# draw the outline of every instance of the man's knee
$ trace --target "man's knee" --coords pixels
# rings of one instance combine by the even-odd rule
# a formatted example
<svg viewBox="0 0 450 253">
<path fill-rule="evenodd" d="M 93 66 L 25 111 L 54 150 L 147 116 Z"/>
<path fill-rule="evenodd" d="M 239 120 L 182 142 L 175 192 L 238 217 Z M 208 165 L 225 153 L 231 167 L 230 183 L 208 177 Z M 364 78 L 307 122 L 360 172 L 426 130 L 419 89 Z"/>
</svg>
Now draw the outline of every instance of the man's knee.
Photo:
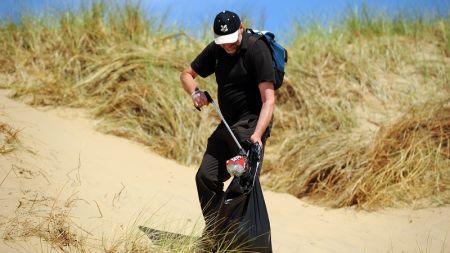
<svg viewBox="0 0 450 253">
<path fill-rule="evenodd" d="M 198 170 L 195 177 L 195 182 L 196 180 L 197 187 L 202 184 L 203 184 L 204 178 L 205 178 L 204 173 L 200 170 Z"/>
<path fill-rule="evenodd" d="M 197 172 L 195 177 L 196 183 L 198 187 L 201 186 L 205 187 L 206 186 L 212 184 L 214 180 L 213 180 L 212 176 L 205 172 L 204 170 L 200 169 Z"/>
<path fill-rule="evenodd" d="M 215 191 L 222 190 L 221 187 L 223 188 L 223 183 L 219 182 L 219 180 L 216 175 L 214 175 L 200 168 L 197 172 L 195 178 L 197 187 L 199 190 L 207 188 L 208 189 L 212 191 Z"/>
</svg>

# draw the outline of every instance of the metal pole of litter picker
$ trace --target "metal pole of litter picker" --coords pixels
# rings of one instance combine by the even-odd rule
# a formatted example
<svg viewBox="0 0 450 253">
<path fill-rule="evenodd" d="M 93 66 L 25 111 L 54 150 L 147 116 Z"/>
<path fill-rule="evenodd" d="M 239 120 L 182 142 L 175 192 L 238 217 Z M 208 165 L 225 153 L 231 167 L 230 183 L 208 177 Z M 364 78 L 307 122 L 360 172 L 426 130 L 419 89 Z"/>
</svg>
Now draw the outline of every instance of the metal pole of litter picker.
<svg viewBox="0 0 450 253">
<path fill-rule="evenodd" d="M 221 112 L 219 108 L 214 101 L 207 91 L 204 91 L 204 93 L 208 101 L 209 102 L 211 103 L 219 115 L 222 121 L 230 133 L 238 147 L 242 155 L 245 155 L 246 153 L 235 136 L 231 129 L 227 123 Z"/>
</svg>

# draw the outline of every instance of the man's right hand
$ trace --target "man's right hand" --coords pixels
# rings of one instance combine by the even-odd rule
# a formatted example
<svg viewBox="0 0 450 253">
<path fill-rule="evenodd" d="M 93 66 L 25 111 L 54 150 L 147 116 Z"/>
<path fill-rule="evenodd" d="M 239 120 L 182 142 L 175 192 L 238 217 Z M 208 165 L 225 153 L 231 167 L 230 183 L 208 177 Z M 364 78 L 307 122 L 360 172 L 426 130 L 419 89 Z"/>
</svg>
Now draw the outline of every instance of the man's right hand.
<svg viewBox="0 0 450 253">
<path fill-rule="evenodd" d="M 205 92 L 203 92 L 199 90 L 195 90 L 191 95 L 193 102 L 195 107 L 199 109 L 204 106 L 209 104 L 209 103 L 204 93 Z"/>
</svg>

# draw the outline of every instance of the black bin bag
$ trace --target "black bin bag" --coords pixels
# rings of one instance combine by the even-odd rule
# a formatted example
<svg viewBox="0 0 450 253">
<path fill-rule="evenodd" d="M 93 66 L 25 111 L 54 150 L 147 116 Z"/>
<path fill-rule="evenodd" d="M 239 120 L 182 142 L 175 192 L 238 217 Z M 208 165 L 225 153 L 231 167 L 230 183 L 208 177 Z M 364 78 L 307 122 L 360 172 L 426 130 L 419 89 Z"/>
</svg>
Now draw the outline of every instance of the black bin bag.
<svg viewBox="0 0 450 253">
<path fill-rule="evenodd" d="M 260 145 L 254 144 L 250 146 L 247 164 L 248 168 L 248 172 L 244 175 L 240 177 L 234 177 L 232 181 L 225 192 L 224 198 L 217 215 L 216 239 L 219 241 L 219 245 L 222 245 L 228 249 L 234 249 L 240 252 L 265 252 L 270 253 L 272 252 L 270 224 L 262 190 L 259 179 L 260 170 L 262 159 L 262 151 Z"/>
</svg>

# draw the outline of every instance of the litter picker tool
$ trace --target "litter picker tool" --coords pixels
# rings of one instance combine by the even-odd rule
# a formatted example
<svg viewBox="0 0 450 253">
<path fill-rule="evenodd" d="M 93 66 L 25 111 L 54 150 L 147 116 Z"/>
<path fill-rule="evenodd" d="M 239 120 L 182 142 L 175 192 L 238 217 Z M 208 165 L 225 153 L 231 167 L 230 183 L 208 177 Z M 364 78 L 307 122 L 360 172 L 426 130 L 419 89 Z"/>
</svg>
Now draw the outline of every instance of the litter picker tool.
<svg viewBox="0 0 450 253">
<path fill-rule="evenodd" d="M 217 112 L 233 139 L 239 149 L 239 154 L 231 158 L 226 161 L 226 167 L 229 174 L 238 177 L 245 175 L 247 175 L 249 170 L 247 162 L 248 160 L 248 154 L 241 145 L 223 116 L 218 106 L 207 91 L 203 91 L 209 103 L 211 103 Z M 201 108 L 196 108 L 199 109 Z"/>
<path fill-rule="evenodd" d="M 222 114 L 219 108 L 210 95 L 207 91 L 204 91 L 204 93 L 209 103 L 211 103 L 219 115 L 222 121 L 228 130 L 230 134 L 234 140 L 237 145 L 239 149 L 240 155 L 247 156 L 247 153 L 242 147 L 232 131 Z"/>
</svg>

